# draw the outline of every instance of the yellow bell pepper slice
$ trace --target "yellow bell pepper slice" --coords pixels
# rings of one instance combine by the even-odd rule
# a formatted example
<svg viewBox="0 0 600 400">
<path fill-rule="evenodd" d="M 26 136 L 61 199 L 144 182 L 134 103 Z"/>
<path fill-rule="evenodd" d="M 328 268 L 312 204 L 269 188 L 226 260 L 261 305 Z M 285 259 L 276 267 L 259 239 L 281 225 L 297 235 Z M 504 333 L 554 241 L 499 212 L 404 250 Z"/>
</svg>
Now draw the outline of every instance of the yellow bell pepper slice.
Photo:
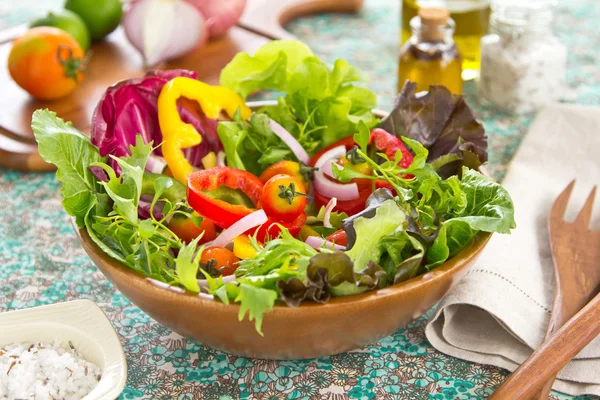
<svg viewBox="0 0 600 400">
<path fill-rule="evenodd" d="M 233 117 L 237 110 L 240 110 L 242 118 L 247 119 L 251 117 L 251 111 L 240 97 L 232 90 L 218 86 L 212 86 L 191 78 L 183 77 L 177 77 L 164 85 L 158 98 L 158 118 L 163 137 L 162 151 L 167 164 L 175 179 L 187 186 L 187 176 L 193 172 L 193 168 L 181 150 L 200 144 L 203 138 L 192 125 L 183 122 L 177 110 L 177 100 L 182 97 L 196 101 L 200 106 L 203 112 L 208 118 L 217 119 L 223 110 L 228 116 Z"/>
<path fill-rule="evenodd" d="M 248 236 L 246 235 L 241 235 L 234 238 L 233 245 L 233 252 L 238 258 L 243 259 L 247 259 L 251 258 L 256 255 L 257 251 L 252 245 Z"/>
</svg>

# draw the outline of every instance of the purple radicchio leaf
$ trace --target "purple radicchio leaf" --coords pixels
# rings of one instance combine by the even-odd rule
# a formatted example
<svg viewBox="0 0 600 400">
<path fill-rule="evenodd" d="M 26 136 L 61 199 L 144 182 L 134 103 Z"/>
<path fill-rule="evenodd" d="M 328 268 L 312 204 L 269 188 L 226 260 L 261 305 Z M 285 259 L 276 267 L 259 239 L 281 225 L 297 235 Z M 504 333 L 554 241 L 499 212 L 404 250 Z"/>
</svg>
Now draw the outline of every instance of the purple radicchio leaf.
<svg viewBox="0 0 600 400">
<path fill-rule="evenodd" d="M 196 79 L 197 75 L 193 72 L 184 70 L 168 70 L 166 71 L 150 71 L 143 77 L 135 78 L 122 81 L 108 88 L 95 109 L 92 119 L 92 128 L 91 137 L 92 143 L 98 147 L 102 156 L 112 155 L 118 157 L 130 155 L 129 145 L 135 145 L 136 135 L 140 134 L 146 143 L 152 142 L 157 146 L 163 141 L 158 119 L 158 111 L 157 100 L 163 86 L 172 79 L 181 76 Z M 178 103 L 178 110 L 183 121 L 192 124 L 203 137 L 202 143 L 189 149 L 185 149 L 184 153 L 192 165 L 200 167 L 202 158 L 211 151 L 217 152 L 222 149 L 217 132 L 218 121 L 206 117 L 198 107 L 192 108 L 184 105 L 183 98 Z M 108 163 L 119 174 L 120 169 L 114 160 L 110 159 Z M 158 156 L 163 156 L 159 146 L 153 153 Z"/>
</svg>

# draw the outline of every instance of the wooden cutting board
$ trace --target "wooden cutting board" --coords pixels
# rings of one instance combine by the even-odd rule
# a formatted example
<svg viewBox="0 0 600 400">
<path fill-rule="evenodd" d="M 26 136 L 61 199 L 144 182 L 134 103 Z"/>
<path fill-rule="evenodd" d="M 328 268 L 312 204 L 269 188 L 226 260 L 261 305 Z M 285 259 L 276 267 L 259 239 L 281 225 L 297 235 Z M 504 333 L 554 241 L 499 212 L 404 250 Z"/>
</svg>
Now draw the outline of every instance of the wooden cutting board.
<svg viewBox="0 0 600 400">
<path fill-rule="evenodd" d="M 120 80 L 144 75 L 146 71 L 142 58 L 126 39 L 120 27 L 104 41 L 94 45 L 84 81 L 71 95 L 55 101 L 43 102 L 34 99 L 11 80 L 6 63 L 13 39 L 25 29 L 17 27 L 5 32 L 0 32 L 0 60 L 4 60 L 0 69 L 0 167 L 29 171 L 53 170 L 53 166 L 45 163 L 37 153 L 37 148 L 30 125 L 32 112 L 40 108 L 48 108 L 84 132 L 89 133 L 92 113 L 98 101 L 108 86 Z M 357 12 L 362 8 L 363 0 L 250 0 L 238 26 L 232 28 L 225 36 L 213 40 L 203 47 L 181 58 L 156 66 L 151 69 L 166 69 L 183 68 L 197 72 L 199 79 L 211 84 L 217 84 L 221 69 L 240 51 L 252 52 L 271 39 L 288 38 L 294 37 L 283 29 L 282 25 L 299 16 L 323 12 Z"/>
</svg>

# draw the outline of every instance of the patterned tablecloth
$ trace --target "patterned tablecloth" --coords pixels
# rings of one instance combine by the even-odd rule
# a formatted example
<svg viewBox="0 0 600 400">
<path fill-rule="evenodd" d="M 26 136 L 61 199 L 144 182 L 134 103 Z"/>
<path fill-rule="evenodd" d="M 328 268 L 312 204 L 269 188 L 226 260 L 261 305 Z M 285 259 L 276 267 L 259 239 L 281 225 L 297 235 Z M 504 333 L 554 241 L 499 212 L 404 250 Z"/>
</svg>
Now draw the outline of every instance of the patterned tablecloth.
<svg viewBox="0 0 600 400">
<path fill-rule="evenodd" d="M 360 350 L 325 358 L 301 361 L 272 361 L 239 357 L 208 348 L 179 336 L 156 322 L 132 304 L 107 281 L 83 251 L 61 206 L 58 184 L 53 174 L 26 174 L 0 169 L 0 310 L 5 311 L 82 298 L 91 299 L 101 306 L 118 333 L 128 360 L 128 381 L 121 399 L 186 399 L 283 398 L 364 399 L 383 398 L 406 399 L 466 399 L 487 398 L 508 374 L 495 367 L 474 364 L 449 357 L 437 352 L 425 339 L 426 314 L 402 330 Z M 380 108 L 390 108 L 395 92 L 399 29 L 399 0 L 367 0 L 364 11 L 358 16 L 324 15 L 299 20 L 290 25 L 290 30 L 310 45 L 317 54 L 330 61 L 336 58 L 346 58 L 369 73 L 372 79 L 371 86 L 380 96 Z M 556 18 L 555 31 L 570 48 L 567 100 L 585 104 L 600 104 L 600 6 L 597 0 L 564 1 Z M 490 168 L 500 180 L 534 115 L 517 116 L 499 113 L 492 108 L 480 103 L 471 82 L 466 88 L 468 101 L 483 121 L 490 136 Z M 0 3 L 0 26 L 23 22 L 39 11 L 40 6 L 57 7 L 59 0 L 23 0 L 14 5 L 4 0 Z M 570 398 L 557 393 L 556 398 Z"/>
</svg>

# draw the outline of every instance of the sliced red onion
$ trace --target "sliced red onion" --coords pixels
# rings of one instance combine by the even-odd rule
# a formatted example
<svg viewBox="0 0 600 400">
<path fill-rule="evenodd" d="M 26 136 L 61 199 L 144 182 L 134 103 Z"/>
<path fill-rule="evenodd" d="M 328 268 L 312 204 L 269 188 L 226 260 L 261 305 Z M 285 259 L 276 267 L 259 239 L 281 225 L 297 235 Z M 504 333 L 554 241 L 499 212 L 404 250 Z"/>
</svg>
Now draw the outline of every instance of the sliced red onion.
<svg viewBox="0 0 600 400">
<path fill-rule="evenodd" d="M 274 120 L 270 119 L 269 122 L 269 126 L 277 136 L 283 140 L 285 144 L 289 147 L 299 160 L 305 164 L 309 163 L 310 159 L 309 155 L 296 139 L 284 128 Z"/>
<path fill-rule="evenodd" d="M 198 297 L 203 299 L 213 301 L 215 300 L 214 296 L 209 294 L 200 292 L 199 294 L 198 292 Z"/>
<path fill-rule="evenodd" d="M 150 155 L 150 157 L 149 157 L 145 168 L 148 172 L 157 174 L 161 174 L 164 170 L 167 164 L 164 158 L 159 156 L 154 155 Z"/>
<path fill-rule="evenodd" d="M 219 166 L 226 166 L 225 161 L 225 156 L 226 156 L 224 151 L 219 151 L 217 154 L 217 158 L 216 165 Z"/>
<path fill-rule="evenodd" d="M 225 230 L 213 241 L 212 245 L 215 246 L 224 247 L 236 237 L 253 228 L 262 224 L 266 223 L 268 219 L 263 209 L 260 209 L 242 218 Z"/>
<path fill-rule="evenodd" d="M 318 250 L 322 249 L 324 247 L 330 250 L 337 251 L 345 251 L 347 247 L 339 245 L 332 242 L 326 240 L 320 237 L 314 236 L 309 236 L 305 241 L 305 243 L 314 248 Z"/>
<path fill-rule="evenodd" d="M 333 197 L 332 197 L 328 203 L 325 208 L 323 220 L 323 226 L 327 228 L 331 228 L 333 227 L 331 223 L 330 222 L 330 216 L 332 211 L 335 207 L 337 204 L 337 198 Z"/>
<path fill-rule="evenodd" d="M 172 291 L 178 293 L 185 293 L 185 290 L 181 288 L 174 286 L 168 284 L 151 278 L 146 278 L 147 282 L 148 281 L 155 286 Z"/>
<path fill-rule="evenodd" d="M 317 168 L 321 168 L 327 164 L 330 164 L 329 161 L 336 161 L 342 158 L 346 155 L 346 151 L 345 146 L 341 145 L 327 151 L 316 161 L 315 166 Z"/>
<path fill-rule="evenodd" d="M 359 192 L 357 184 L 354 182 L 345 184 L 334 182 L 327 178 L 322 171 L 316 171 L 314 174 L 314 185 L 316 190 L 323 196 L 331 198 L 335 197 L 341 201 L 353 200 L 359 198 Z"/>
<path fill-rule="evenodd" d="M 329 161 L 331 162 L 326 162 L 320 169 L 324 174 L 335 179 L 335 176 L 332 171 L 333 167 L 334 167 L 340 170 L 344 169 L 333 160 Z"/>
</svg>

